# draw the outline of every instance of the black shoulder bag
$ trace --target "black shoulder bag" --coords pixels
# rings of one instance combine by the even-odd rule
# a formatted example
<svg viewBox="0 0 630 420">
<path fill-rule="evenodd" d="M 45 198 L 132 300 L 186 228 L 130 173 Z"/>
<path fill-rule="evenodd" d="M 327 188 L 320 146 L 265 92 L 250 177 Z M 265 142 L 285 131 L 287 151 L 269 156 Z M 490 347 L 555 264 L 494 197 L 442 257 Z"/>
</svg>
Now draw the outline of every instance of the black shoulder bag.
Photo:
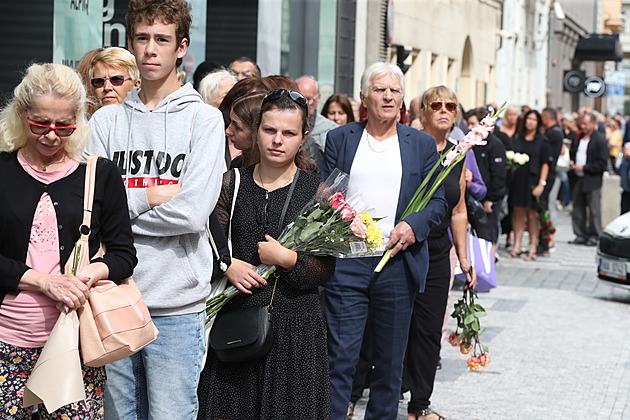
<svg viewBox="0 0 630 420">
<path fill-rule="evenodd" d="M 222 362 L 246 362 L 266 356 L 273 346 L 272 307 L 276 288 L 278 281 L 278 276 L 274 274 L 275 280 L 269 305 L 240 308 L 226 312 L 219 310 L 210 333 L 210 345 L 215 351 L 218 359 Z M 300 170 L 299 167 L 294 177 L 284 204 L 279 223 L 278 233 L 282 230 L 284 218 L 298 178 Z"/>
</svg>

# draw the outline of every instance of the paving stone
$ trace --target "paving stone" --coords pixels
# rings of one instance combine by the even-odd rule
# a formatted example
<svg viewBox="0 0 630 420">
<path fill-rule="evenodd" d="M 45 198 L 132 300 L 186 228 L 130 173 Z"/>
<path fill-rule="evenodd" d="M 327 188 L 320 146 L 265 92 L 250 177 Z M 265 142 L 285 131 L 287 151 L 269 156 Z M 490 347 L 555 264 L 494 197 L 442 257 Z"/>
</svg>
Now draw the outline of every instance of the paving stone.
<svg viewBox="0 0 630 420">
<path fill-rule="evenodd" d="M 539 258 L 533 264 L 519 259 L 502 258 L 496 267 L 498 288 L 479 295 L 478 300 L 487 310 L 489 316 L 482 318 L 482 343 L 488 346 L 492 359 L 489 366 L 478 372 L 469 372 L 466 366 L 466 356 L 459 353 L 458 349 L 446 344 L 442 350 L 442 369 L 437 372 L 434 392 L 431 398 L 433 409 L 450 420 L 561 419 L 630 419 L 630 330 L 627 326 L 630 315 L 630 293 L 624 289 L 613 287 L 598 280 L 596 276 L 595 248 L 567 244 L 573 237 L 569 218 L 561 212 L 556 235 L 556 247 L 549 257 Z M 406 419 L 408 392 L 399 407 L 398 420 Z M 354 419 L 362 420 L 367 398 L 359 401 Z M 451 319 L 450 328 L 455 329 L 455 322 Z"/>
</svg>

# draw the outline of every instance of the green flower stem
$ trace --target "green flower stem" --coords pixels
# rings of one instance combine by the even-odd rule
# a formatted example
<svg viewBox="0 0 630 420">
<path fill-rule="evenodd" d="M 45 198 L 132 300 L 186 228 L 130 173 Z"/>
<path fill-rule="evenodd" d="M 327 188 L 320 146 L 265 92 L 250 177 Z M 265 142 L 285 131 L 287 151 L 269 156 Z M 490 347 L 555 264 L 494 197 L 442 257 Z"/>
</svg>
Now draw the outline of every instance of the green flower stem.
<svg viewBox="0 0 630 420">
<path fill-rule="evenodd" d="M 465 158 L 465 153 L 458 154 L 448 166 L 439 172 L 434 183 L 432 184 L 431 188 L 427 190 L 429 183 L 438 167 L 443 163 L 447 155 L 455 146 L 452 146 L 447 152 L 442 154 L 439 158 L 414 194 L 402 215 L 401 220 L 407 217 L 412 213 L 420 211 L 425 208 L 437 189 L 441 186 L 450 172 L 459 162 Z M 390 249 L 385 252 L 374 271 L 381 272 L 383 268 L 390 259 L 392 250 Z M 506 101 L 490 116 L 494 118 L 499 116 L 506 106 Z"/>
</svg>

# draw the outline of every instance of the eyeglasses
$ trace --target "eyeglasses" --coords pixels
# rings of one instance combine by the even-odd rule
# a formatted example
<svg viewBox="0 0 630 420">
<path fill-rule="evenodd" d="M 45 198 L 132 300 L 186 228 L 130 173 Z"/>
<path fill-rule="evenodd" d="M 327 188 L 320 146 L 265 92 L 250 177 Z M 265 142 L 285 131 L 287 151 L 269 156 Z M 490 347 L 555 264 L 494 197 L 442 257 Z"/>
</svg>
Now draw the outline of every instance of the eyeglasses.
<svg viewBox="0 0 630 420">
<path fill-rule="evenodd" d="M 62 137 L 67 137 L 73 134 L 77 127 L 75 126 L 60 126 L 54 127 L 42 124 L 37 123 L 30 121 L 30 117 L 28 116 L 28 112 L 25 113 L 27 118 L 31 133 L 38 135 L 47 135 L 50 131 L 54 131 L 57 136 Z"/>
<path fill-rule="evenodd" d="M 442 107 L 446 108 L 446 110 L 450 112 L 454 112 L 457 108 L 457 104 L 454 102 L 432 101 L 429 105 L 430 108 L 434 111 L 438 111 L 443 108 Z"/>
<path fill-rule="evenodd" d="M 277 100 L 284 96 L 285 94 L 289 96 L 289 98 L 299 105 L 303 107 L 308 111 L 308 102 L 306 98 L 299 92 L 291 90 L 283 89 L 275 89 L 266 94 L 263 99 L 262 104 L 268 102 Z"/>
<path fill-rule="evenodd" d="M 131 79 L 131 77 L 127 75 L 116 75 L 111 77 L 99 78 L 93 78 L 90 80 L 91 84 L 94 88 L 100 88 L 104 87 L 106 80 L 109 80 L 113 86 L 122 86 L 126 79 Z"/>
</svg>

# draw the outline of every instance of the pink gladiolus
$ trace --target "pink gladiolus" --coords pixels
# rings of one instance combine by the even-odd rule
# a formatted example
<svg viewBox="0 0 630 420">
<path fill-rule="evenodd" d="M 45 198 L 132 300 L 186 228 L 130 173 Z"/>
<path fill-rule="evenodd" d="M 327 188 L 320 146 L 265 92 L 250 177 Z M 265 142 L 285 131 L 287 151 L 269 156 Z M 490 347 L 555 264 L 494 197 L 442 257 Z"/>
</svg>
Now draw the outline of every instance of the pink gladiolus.
<svg viewBox="0 0 630 420">
<path fill-rule="evenodd" d="M 494 127 L 495 124 L 498 118 L 494 118 L 489 115 L 488 114 L 481 122 L 481 124 L 485 126 L 490 126 Z"/>
<path fill-rule="evenodd" d="M 456 158 L 459 153 L 455 150 L 450 150 L 452 151 L 448 152 L 442 164 L 447 167 L 448 166 L 450 165 L 452 161 Z"/>
<path fill-rule="evenodd" d="M 341 217 L 343 221 L 349 221 L 354 219 L 357 215 L 355 210 L 346 202 L 346 204 L 345 202 L 341 211 Z"/>
<path fill-rule="evenodd" d="M 362 238 L 366 238 L 367 236 L 367 227 L 361 218 L 357 216 L 355 216 L 352 222 L 350 227 L 352 231 L 357 237 Z"/>
<path fill-rule="evenodd" d="M 346 204 L 345 197 L 341 192 L 336 192 L 336 193 L 330 196 L 329 199 L 331 207 L 335 209 L 342 207 Z"/>
</svg>

